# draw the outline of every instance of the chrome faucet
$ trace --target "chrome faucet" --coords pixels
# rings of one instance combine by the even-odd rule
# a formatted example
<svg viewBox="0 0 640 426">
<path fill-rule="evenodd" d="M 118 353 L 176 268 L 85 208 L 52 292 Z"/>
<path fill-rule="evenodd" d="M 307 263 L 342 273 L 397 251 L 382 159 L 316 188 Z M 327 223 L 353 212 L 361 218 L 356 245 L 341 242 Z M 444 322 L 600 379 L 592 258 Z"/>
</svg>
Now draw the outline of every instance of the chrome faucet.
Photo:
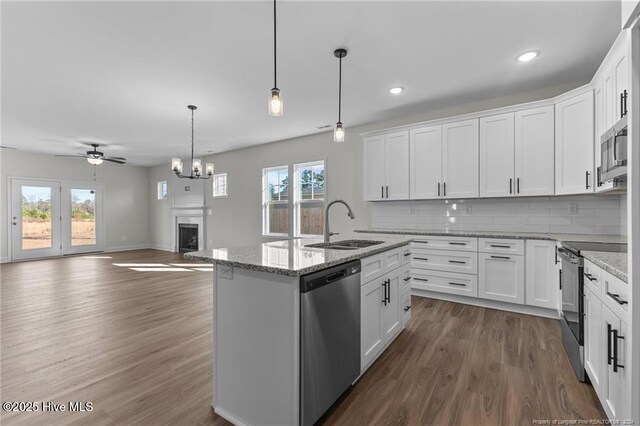
<svg viewBox="0 0 640 426">
<path fill-rule="evenodd" d="M 335 235 L 339 234 L 330 232 L 329 221 L 329 211 L 330 207 L 334 204 L 339 203 L 343 204 L 348 210 L 348 215 L 352 220 L 356 218 L 350 206 L 343 200 L 339 199 L 338 200 L 334 200 L 328 203 L 325 209 L 324 216 L 324 242 L 329 244 L 331 235 Z"/>
</svg>

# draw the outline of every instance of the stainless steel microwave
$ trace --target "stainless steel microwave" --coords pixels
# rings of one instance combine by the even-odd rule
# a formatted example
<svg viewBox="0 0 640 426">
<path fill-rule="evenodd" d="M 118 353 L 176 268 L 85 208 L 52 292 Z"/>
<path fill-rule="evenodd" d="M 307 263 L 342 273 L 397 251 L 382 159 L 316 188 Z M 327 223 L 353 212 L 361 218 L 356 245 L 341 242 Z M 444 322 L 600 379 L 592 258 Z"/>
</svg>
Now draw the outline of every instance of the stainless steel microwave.
<svg viewBox="0 0 640 426">
<path fill-rule="evenodd" d="M 627 174 L 627 116 L 624 116 L 611 128 L 601 136 L 600 154 L 601 156 L 601 165 L 598 170 L 598 182 L 607 182 L 613 180 L 616 182 L 624 181 Z"/>
</svg>

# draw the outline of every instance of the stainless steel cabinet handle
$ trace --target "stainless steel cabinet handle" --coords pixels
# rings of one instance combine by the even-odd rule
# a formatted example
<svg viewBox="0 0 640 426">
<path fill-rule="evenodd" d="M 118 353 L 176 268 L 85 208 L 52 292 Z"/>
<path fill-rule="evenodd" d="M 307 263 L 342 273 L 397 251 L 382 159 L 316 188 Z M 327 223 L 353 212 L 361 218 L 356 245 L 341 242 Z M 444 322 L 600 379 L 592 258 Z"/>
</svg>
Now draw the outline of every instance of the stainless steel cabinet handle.
<svg viewBox="0 0 640 426">
<path fill-rule="evenodd" d="M 588 190 L 590 188 L 589 181 L 589 175 L 590 175 L 589 171 L 586 171 L 585 173 L 586 179 L 585 177 L 586 189 Z"/>
<path fill-rule="evenodd" d="M 447 244 L 452 245 L 466 246 L 467 244 L 468 243 L 460 242 L 450 242 Z"/>
<path fill-rule="evenodd" d="M 389 198 L 389 188 L 390 187 L 386 186 L 386 198 Z"/>
<path fill-rule="evenodd" d="M 411 280 L 411 277 L 408 277 L 404 278 L 404 281 L 406 282 Z"/>
<path fill-rule="evenodd" d="M 411 252 L 408 252 L 403 254 L 405 255 L 403 256 L 407 257 L 411 255 Z"/>
<path fill-rule="evenodd" d="M 618 368 L 624 368 L 624 365 L 619 364 L 618 361 L 618 340 L 624 340 L 624 336 L 619 335 L 619 331 L 617 329 L 613 329 L 613 364 L 613 371 L 616 372 L 618 371 Z"/>
<path fill-rule="evenodd" d="M 500 245 L 494 244 L 490 244 L 490 247 L 497 248 L 503 248 L 508 249 L 512 247 L 508 245 Z"/>
<path fill-rule="evenodd" d="M 495 259 L 499 259 L 510 260 L 511 258 L 507 256 L 496 256 L 492 255 L 491 258 Z"/>
<path fill-rule="evenodd" d="M 466 287 L 466 284 L 453 282 L 449 282 L 450 285 L 458 286 L 462 286 Z"/>
<path fill-rule="evenodd" d="M 602 186 L 601 175 L 601 166 L 598 166 L 596 170 L 597 174 L 596 179 L 596 183 L 598 187 Z"/>
<path fill-rule="evenodd" d="M 513 178 L 509 178 L 509 193 L 512 194 L 513 192 Z"/>
<path fill-rule="evenodd" d="M 428 241 L 416 240 L 412 241 L 415 243 L 425 244 L 428 244 Z"/>
<path fill-rule="evenodd" d="M 443 185 L 443 194 L 446 198 L 446 182 L 444 182 Z"/>
<path fill-rule="evenodd" d="M 438 182 L 437 185 L 437 194 L 439 198 L 440 196 L 440 182 Z"/>
<path fill-rule="evenodd" d="M 381 198 L 384 198 L 384 186 L 381 186 Z"/>
<path fill-rule="evenodd" d="M 411 308 L 411 306 L 406 306 L 404 309 L 405 312 L 409 311 Z"/>
<path fill-rule="evenodd" d="M 429 280 L 424 278 L 420 278 L 414 277 L 413 279 L 417 281 L 419 281 L 428 282 Z"/>
<path fill-rule="evenodd" d="M 466 262 L 464 261 L 449 260 L 448 262 L 454 264 L 466 264 Z"/>
<path fill-rule="evenodd" d="M 628 301 L 626 301 L 620 298 L 619 294 L 614 294 L 608 291 L 605 293 L 619 304 L 622 305 L 628 304 Z"/>
<path fill-rule="evenodd" d="M 612 363 L 613 358 L 611 354 L 612 340 L 611 338 L 612 330 L 611 324 L 607 324 L 607 361 L 608 365 L 611 365 Z"/>
<path fill-rule="evenodd" d="M 516 181 L 516 190 L 519 195 L 520 192 L 520 178 L 517 178 Z"/>
<path fill-rule="evenodd" d="M 584 275 L 588 280 L 594 282 L 592 281 L 596 281 L 598 280 L 591 275 L 592 274 L 584 273 Z"/>
<path fill-rule="evenodd" d="M 412 259 L 419 260 L 427 261 L 430 259 L 426 258 L 419 257 L 415 257 Z"/>
</svg>

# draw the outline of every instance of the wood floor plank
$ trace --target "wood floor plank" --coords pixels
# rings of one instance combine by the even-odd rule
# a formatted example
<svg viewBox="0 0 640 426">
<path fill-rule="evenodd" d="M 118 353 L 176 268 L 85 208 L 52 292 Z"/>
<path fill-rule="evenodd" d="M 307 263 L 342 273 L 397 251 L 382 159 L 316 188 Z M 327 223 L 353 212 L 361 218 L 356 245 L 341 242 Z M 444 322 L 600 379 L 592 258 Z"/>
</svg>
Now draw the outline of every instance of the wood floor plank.
<svg viewBox="0 0 640 426">
<path fill-rule="evenodd" d="M 0 265 L 1 392 L 3 401 L 93 401 L 95 410 L 87 413 L 0 413 L 2 425 L 229 425 L 211 409 L 213 304 L 211 271 L 159 272 L 129 270 L 127 263 L 188 263 L 179 255 L 150 249 L 108 254 L 99 258 L 73 257 Z M 531 424 L 533 419 L 599 419 L 605 417 L 591 386 L 578 382 L 563 350 L 557 321 L 413 296 L 412 320 L 389 348 L 325 416 L 321 422 L 328 425 L 508 425 Z"/>
</svg>

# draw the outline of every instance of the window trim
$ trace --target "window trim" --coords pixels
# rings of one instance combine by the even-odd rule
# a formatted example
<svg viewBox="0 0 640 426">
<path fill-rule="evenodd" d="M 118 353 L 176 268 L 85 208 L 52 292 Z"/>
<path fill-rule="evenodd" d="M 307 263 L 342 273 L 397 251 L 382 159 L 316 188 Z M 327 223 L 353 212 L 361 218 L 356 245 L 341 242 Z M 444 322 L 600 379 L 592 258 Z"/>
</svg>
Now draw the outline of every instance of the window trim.
<svg viewBox="0 0 640 426">
<path fill-rule="evenodd" d="M 227 198 L 228 196 L 228 175 L 227 171 L 222 173 L 217 173 L 212 176 L 212 198 Z M 218 176 L 224 176 L 225 181 L 224 190 L 224 194 L 222 195 L 217 195 L 215 194 L 216 182 L 216 177 L 220 177 Z"/>
<path fill-rule="evenodd" d="M 157 200 L 159 201 L 163 201 L 168 199 L 168 181 L 166 180 L 160 180 L 162 181 L 157 181 Z M 166 186 L 166 195 L 165 197 L 161 197 L 161 190 L 162 186 Z"/>
<path fill-rule="evenodd" d="M 300 233 L 300 211 L 301 213 L 300 205 L 307 204 L 321 203 L 324 209 L 327 203 L 327 192 L 326 169 L 326 160 L 324 159 L 300 163 L 293 164 L 294 174 L 295 179 L 294 183 L 293 206 L 293 210 L 291 213 L 293 216 L 293 238 L 318 238 L 324 234 L 304 234 Z M 299 184 L 299 170 L 306 167 L 312 167 L 318 165 L 322 165 L 325 173 L 324 188 L 324 195 L 322 200 L 317 200 L 309 199 L 305 200 L 299 197 L 300 191 Z"/>
<path fill-rule="evenodd" d="M 271 238 L 280 238 L 284 237 L 289 238 L 291 234 L 292 226 L 291 220 L 289 220 L 289 225 L 287 233 L 271 233 L 267 232 L 268 228 L 268 204 L 288 204 L 289 218 L 291 218 L 291 204 L 290 202 L 292 194 L 292 188 L 290 182 L 287 187 L 288 193 L 288 201 L 282 201 L 280 200 L 275 202 L 269 201 L 267 196 L 268 184 L 268 173 L 271 171 L 286 169 L 288 178 L 291 178 L 291 165 L 285 165 L 266 167 L 262 168 L 262 237 Z"/>
</svg>

